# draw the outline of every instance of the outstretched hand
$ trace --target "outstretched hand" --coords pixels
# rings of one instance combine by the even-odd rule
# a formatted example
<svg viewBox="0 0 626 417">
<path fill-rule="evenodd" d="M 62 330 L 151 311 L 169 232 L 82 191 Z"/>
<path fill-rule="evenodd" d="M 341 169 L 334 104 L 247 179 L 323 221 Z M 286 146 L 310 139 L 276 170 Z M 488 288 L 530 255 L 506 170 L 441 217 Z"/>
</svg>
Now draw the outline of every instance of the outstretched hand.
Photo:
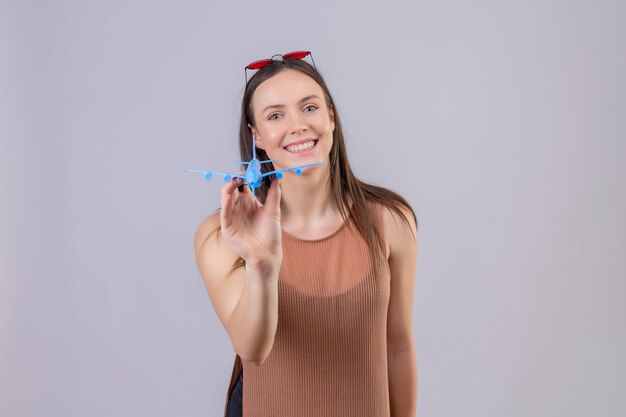
<svg viewBox="0 0 626 417">
<path fill-rule="evenodd" d="M 278 178 L 273 178 L 267 196 L 265 204 L 261 203 L 250 191 L 249 187 L 245 184 L 241 193 L 237 188 L 243 184 L 243 179 L 235 178 L 223 186 L 221 192 L 221 206 L 220 217 L 222 234 L 227 242 L 236 253 L 245 260 L 247 264 L 252 266 L 279 265 L 282 258 L 281 227 L 281 213 L 280 209 L 281 191 Z"/>
</svg>

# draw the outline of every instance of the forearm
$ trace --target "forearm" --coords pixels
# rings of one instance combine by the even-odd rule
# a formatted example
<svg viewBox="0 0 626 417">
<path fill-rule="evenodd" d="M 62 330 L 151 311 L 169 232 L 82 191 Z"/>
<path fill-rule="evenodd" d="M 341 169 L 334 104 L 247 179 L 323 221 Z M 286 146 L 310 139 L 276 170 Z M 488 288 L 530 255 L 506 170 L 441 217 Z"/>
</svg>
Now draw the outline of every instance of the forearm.
<svg viewBox="0 0 626 417">
<path fill-rule="evenodd" d="M 388 373 L 391 417 L 415 417 L 416 415 L 418 382 L 417 369 L 416 352 L 414 346 L 409 348 L 395 353 L 388 352 Z"/>
<path fill-rule="evenodd" d="M 246 264 L 246 284 L 238 303 L 230 317 L 228 326 L 231 331 L 231 339 L 234 349 L 243 361 L 249 361 L 260 365 L 269 354 L 272 349 L 277 327 L 278 317 L 278 280 L 279 266 L 260 268 L 252 267 Z"/>
</svg>

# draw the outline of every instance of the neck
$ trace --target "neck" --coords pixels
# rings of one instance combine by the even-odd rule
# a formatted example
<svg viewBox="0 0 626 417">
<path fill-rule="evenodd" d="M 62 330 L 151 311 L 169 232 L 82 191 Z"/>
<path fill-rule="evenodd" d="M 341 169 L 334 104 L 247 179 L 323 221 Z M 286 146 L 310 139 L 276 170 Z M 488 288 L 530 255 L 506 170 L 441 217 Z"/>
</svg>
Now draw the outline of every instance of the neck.
<svg viewBox="0 0 626 417">
<path fill-rule="evenodd" d="M 329 177 L 330 173 L 328 163 L 315 169 L 305 170 L 299 177 L 293 173 L 287 173 L 281 181 L 281 223 L 286 224 L 304 225 L 314 223 L 323 218 L 334 217 L 340 213 L 332 195 L 332 189 Z"/>
</svg>

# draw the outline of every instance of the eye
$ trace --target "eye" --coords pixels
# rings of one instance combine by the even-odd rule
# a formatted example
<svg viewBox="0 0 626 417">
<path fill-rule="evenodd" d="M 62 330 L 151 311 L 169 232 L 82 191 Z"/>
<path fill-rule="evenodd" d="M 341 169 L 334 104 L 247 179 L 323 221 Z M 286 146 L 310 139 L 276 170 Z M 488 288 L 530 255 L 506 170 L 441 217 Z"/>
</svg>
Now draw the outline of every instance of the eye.
<svg viewBox="0 0 626 417">
<path fill-rule="evenodd" d="M 279 116 L 279 114 L 278 113 L 275 113 L 271 114 L 268 118 L 268 120 L 275 120 L 278 119 L 273 116 Z"/>
<path fill-rule="evenodd" d="M 312 111 L 317 109 L 318 107 L 315 105 L 309 105 L 305 107 L 305 111 L 310 108 L 314 108 L 313 109 Z"/>
</svg>

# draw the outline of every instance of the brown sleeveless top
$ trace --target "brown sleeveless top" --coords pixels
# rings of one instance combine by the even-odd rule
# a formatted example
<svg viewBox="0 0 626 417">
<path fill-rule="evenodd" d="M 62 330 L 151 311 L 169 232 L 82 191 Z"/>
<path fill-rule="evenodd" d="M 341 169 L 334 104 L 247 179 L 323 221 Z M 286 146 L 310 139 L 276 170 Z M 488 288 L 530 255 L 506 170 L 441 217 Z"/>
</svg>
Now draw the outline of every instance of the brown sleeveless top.
<svg viewBox="0 0 626 417">
<path fill-rule="evenodd" d="M 243 368 L 243 417 L 364 417 L 390 417 L 387 359 L 386 325 L 390 291 L 390 276 L 388 263 L 383 264 L 380 277 L 374 275 L 372 259 L 366 242 L 350 218 L 337 231 L 321 239 L 303 240 L 282 231 L 283 256 L 278 284 L 279 306 L 277 330 L 272 350 L 262 366 L 244 362 L 236 355 L 226 401 L 225 415 L 229 398 Z M 382 206 L 371 202 L 367 204 L 375 215 L 376 226 L 383 237 Z"/>
</svg>

